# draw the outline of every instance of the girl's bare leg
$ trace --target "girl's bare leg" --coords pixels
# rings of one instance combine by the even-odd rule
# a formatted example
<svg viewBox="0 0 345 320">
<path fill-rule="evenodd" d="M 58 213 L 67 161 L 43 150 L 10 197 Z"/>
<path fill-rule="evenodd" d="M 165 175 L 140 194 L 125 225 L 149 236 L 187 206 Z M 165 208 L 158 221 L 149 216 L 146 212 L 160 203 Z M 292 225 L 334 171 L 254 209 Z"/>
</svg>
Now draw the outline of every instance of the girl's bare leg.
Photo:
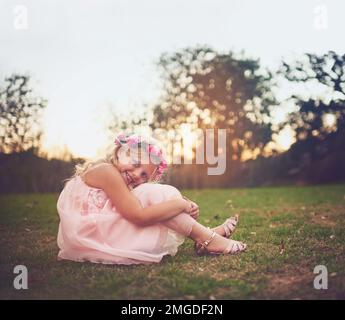
<svg viewBox="0 0 345 320">
<path fill-rule="evenodd" d="M 174 217 L 163 222 L 167 227 L 197 242 L 203 242 L 211 238 L 213 231 L 199 223 L 188 214 L 186 213 L 182 213 Z M 144 207 L 157 203 L 176 198 L 182 198 L 182 196 L 178 190 L 174 187 L 169 185 L 155 184 L 145 184 L 147 185 L 137 190 L 137 195 Z M 211 251 L 220 252 L 224 251 L 228 247 L 231 240 L 226 239 L 217 233 L 212 242 L 208 245 L 207 249 Z"/>
<path fill-rule="evenodd" d="M 199 243 L 201 243 L 210 239 L 212 235 L 213 231 L 199 223 L 187 214 L 182 213 L 177 216 L 166 221 L 164 224 L 175 231 L 186 236 Z M 219 252 L 223 252 L 229 245 L 230 240 L 218 234 L 216 234 L 215 238 L 210 243 L 207 248 L 210 251 Z"/>
</svg>

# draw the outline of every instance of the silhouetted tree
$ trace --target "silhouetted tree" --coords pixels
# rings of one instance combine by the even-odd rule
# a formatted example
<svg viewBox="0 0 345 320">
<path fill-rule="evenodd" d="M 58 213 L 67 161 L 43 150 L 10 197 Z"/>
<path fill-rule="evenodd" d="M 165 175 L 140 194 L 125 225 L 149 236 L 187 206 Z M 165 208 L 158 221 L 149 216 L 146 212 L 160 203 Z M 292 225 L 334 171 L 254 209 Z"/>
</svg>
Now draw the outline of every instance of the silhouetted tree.
<svg viewBox="0 0 345 320">
<path fill-rule="evenodd" d="M 308 183 L 317 183 L 344 180 L 345 134 L 345 55 L 339 55 L 332 51 L 327 53 L 320 55 L 309 53 L 298 59 L 289 63 L 284 62 L 279 72 L 298 90 L 302 88 L 304 92 L 292 94 L 288 100 L 292 101 L 297 107 L 296 111 L 290 113 L 285 121 L 281 123 L 281 127 L 288 125 L 295 130 L 297 140 L 286 153 L 278 157 L 277 161 L 270 163 L 271 168 L 276 167 L 276 173 L 275 178 L 285 176 Z M 322 89 L 321 95 L 319 89 Z"/>
<path fill-rule="evenodd" d="M 184 187 L 221 186 L 226 186 L 234 182 L 239 162 L 246 155 L 260 154 L 271 139 L 271 128 L 269 120 L 269 107 L 276 102 L 270 88 L 272 76 L 269 72 L 261 69 L 258 60 L 247 58 L 242 54 L 238 55 L 231 52 L 223 54 L 207 47 L 198 47 L 194 48 L 186 48 L 171 54 L 163 54 L 158 63 L 162 74 L 163 86 L 163 92 L 161 98 L 153 108 L 152 128 L 162 128 L 171 131 L 172 137 L 175 133 L 175 141 L 180 141 L 183 150 L 183 133 L 180 128 L 187 123 L 192 131 L 196 129 L 225 129 L 227 135 L 226 158 L 228 171 L 220 177 L 214 177 L 206 176 L 205 169 L 200 165 L 196 167 L 190 165 L 177 168 L 180 172 L 171 176 L 177 180 L 172 182 Z M 176 152 L 173 146 L 169 146 L 172 152 Z M 182 177 L 184 177 L 187 184 L 182 183 Z"/>
<path fill-rule="evenodd" d="M 44 99 L 35 96 L 29 86 L 29 76 L 15 74 L 5 79 L 5 83 L 3 88 L 0 88 L 0 152 L 6 153 L 19 152 L 25 151 L 31 149 L 35 150 L 39 147 L 42 133 L 40 125 L 40 117 L 42 110 L 46 107 L 46 102 Z"/>
<path fill-rule="evenodd" d="M 160 59 L 159 64 L 162 70 L 162 75 L 164 83 L 164 91 L 161 101 L 153 108 L 152 128 L 178 129 L 182 123 L 188 123 L 194 128 L 217 128 L 226 129 L 228 134 L 229 147 L 232 151 L 232 158 L 240 159 L 244 150 L 262 149 L 266 143 L 271 140 L 271 130 L 269 122 L 269 106 L 275 102 L 273 95 L 270 90 L 271 74 L 260 69 L 259 61 L 236 55 L 232 53 L 221 54 L 210 48 L 204 47 L 197 48 L 187 48 L 172 54 L 163 54 Z"/>
<path fill-rule="evenodd" d="M 320 98 L 311 95 L 307 98 L 300 95 L 293 95 L 290 99 L 294 101 L 299 108 L 297 112 L 291 113 L 286 121 L 296 131 L 298 140 L 303 140 L 312 137 L 323 139 L 332 132 L 345 127 L 345 55 L 339 55 L 332 51 L 322 55 L 311 54 L 307 54 L 301 59 L 295 61 L 289 64 L 284 62 L 280 72 L 290 81 L 294 83 L 311 84 L 318 85 L 322 84 L 328 92 Z M 327 117 L 335 120 L 333 124 L 327 123 Z"/>
</svg>

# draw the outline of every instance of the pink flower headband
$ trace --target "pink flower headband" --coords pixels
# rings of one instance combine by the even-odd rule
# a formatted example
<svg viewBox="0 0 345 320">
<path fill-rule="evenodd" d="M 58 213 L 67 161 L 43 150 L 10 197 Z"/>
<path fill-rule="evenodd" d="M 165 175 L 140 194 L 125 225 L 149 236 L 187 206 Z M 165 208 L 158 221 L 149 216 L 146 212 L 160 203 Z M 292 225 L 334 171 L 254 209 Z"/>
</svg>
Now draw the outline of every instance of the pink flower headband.
<svg viewBox="0 0 345 320">
<path fill-rule="evenodd" d="M 140 143 L 141 147 L 146 144 L 146 152 L 150 155 L 152 155 L 157 158 L 158 161 L 157 168 L 154 173 L 155 180 L 160 180 L 163 174 L 167 167 L 167 162 L 164 157 L 161 150 L 158 146 L 148 139 L 142 136 L 136 134 L 126 135 L 125 133 L 121 133 L 116 137 L 115 142 L 116 145 L 119 146 L 127 145 L 129 147 L 138 146 Z"/>
</svg>

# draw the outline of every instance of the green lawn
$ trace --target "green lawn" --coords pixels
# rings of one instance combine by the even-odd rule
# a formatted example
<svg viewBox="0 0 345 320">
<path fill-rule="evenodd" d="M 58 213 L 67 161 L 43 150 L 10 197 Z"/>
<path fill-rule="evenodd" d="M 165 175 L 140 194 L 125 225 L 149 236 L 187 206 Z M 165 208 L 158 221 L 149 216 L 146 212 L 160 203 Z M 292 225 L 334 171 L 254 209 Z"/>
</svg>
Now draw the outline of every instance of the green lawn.
<svg viewBox="0 0 345 320">
<path fill-rule="evenodd" d="M 0 195 L 0 299 L 7 299 L 161 299 L 345 299 L 345 184 L 313 187 L 286 187 L 238 189 L 187 190 L 183 193 L 200 204 L 201 212 L 200 222 L 214 227 L 223 222 L 228 215 L 240 213 L 240 223 L 233 238 L 248 242 L 248 251 L 238 256 L 199 257 L 194 254 L 192 241 L 187 239 L 175 257 L 165 257 L 160 264 L 127 266 L 103 265 L 65 261 L 57 261 L 57 251 L 56 238 L 58 223 L 58 216 L 56 210 L 57 194 Z M 29 290 L 17 290 L 13 289 L 14 266 L 19 264 L 27 266 L 29 273 Z M 328 290 L 316 290 L 313 286 L 314 277 L 313 270 L 316 265 L 325 265 L 328 270 Z M 284 242 L 284 251 L 280 244 Z"/>
</svg>

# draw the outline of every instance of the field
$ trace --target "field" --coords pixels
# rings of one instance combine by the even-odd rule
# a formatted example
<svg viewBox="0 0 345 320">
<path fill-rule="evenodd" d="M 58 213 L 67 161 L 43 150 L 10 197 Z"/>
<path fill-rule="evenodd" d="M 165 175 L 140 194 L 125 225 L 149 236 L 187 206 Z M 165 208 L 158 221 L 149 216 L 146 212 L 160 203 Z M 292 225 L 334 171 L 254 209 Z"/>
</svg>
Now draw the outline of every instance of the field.
<svg viewBox="0 0 345 320">
<path fill-rule="evenodd" d="M 197 257 L 193 250 L 193 242 L 187 238 L 175 257 L 166 256 L 160 264 L 151 265 L 121 266 L 92 264 L 57 260 L 57 252 L 56 235 L 59 221 L 56 209 L 57 194 L 0 195 L 0 299 L 345 299 L 345 185 L 327 185 L 306 187 L 283 187 L 239 189 L 186 190 L 182 193 L 198 203 L 201 209 L 200 222 L 210 226 L 215 226 L 222 223 L 227 217 L 236 213 L 240 214 L 240 222 L 233 239 L 245 241 L 248 245 L 248 252 L 237 256 Z M 13 271 L 15 265 L 24 265 L 28 268 L 29 278 L 29 290 L 16 290 L 13 286 L 13 281 L 16 275 Z M 328 289 L 318 290 L 314 288 L 314 268 L 318 265 L 326 266 L 328 273 Z"/>
</svg>

